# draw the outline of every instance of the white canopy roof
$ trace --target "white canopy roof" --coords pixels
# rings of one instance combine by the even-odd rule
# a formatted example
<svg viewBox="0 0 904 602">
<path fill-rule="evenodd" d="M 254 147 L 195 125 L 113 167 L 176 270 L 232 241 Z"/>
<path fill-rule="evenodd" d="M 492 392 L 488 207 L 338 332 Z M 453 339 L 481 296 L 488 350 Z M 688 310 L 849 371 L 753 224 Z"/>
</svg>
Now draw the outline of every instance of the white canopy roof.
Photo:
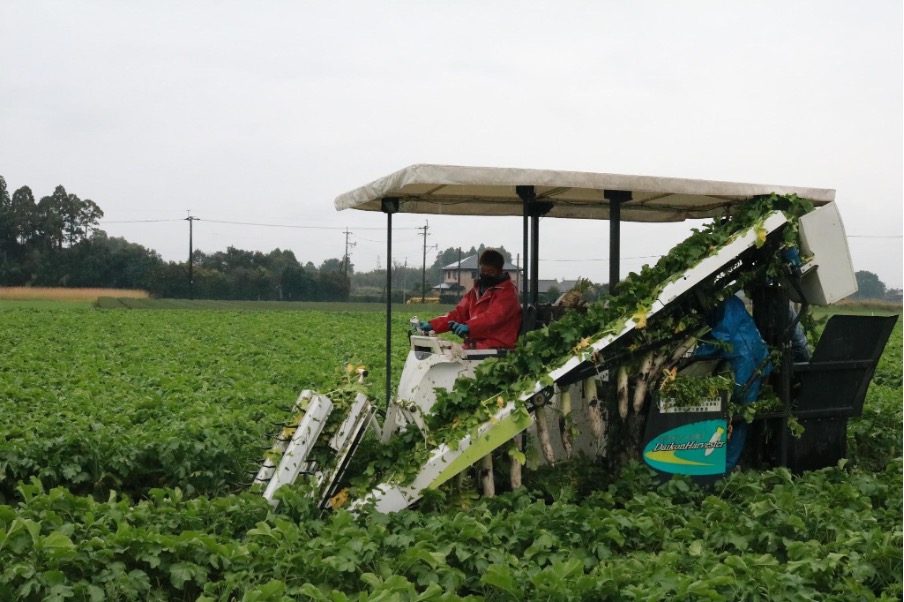
<svg viewBox="0 0 904 602">
<path fill-rule="evenodd" d="M 502 216 L 523 214 L 523 202 L 516 192 L 516 186 L 534 186 L 537 200 L 554 203 L 546 217 L 609 219 L 609 201 L 603 196 L 606 190 L 631 192 L 631 201 L 621 203 L 621 221 L 660 222 L 707 218 L 731 213 L 731 205 L 760 195 L 793 193 L 819 206 L 834 201 L 835 190 L 826 189 L 702 180 L 568 171 L 416 164 L 337 197 L 335 203 L 337 210 L 352 209 L 382 211 L 382 199 L 399 198 L 399 212 L 424 214 Z"/>
</svg>

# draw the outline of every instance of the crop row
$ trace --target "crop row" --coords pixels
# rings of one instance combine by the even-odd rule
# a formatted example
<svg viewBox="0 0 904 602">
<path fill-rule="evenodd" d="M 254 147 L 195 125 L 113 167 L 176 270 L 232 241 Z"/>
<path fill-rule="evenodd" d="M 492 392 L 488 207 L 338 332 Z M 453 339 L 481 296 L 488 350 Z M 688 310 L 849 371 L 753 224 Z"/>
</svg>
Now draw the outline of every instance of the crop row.
<svg viewBox="0 0 904 602">
<path fill-rule="evenodd" d="M 0 495 L 10 496 L 14 482 L 38 476 L 47 486 L 63 485 L 76 492 L 104 494 L 110 489 L 138 494 L 152 487 L 181 487 L 187 492 L 217 495 L 245 487 L 265 446 L 302 388 L 319 389 L 333 382 L 344 361 L 355 359 L 371 367 L 374 396 L 383 397 L 384 326 L 381 313 L 170 311 L 102 311 L 86 309 L 40 310 L 18 307 L 0 311 L 0 340 L 5 341 L 0 369 L 0 432 L 5 443 L 0 451 Z M 399 354 L 405 353 L 404 317 L 396 331 Z"/>
<path fill-rule="evenodd" d="M 896 600 L 902 588 L 901 324 L 896 327 L 867 398 L 863 418 L 850 421 L 850 459 L 845 465 L 795 477 L 781 469 L 760 474 L 736 473 L 707 491 L 679 479 L 660 485 L 643 466 L 633 465 L 620 476 L 602 474 L 599 465 L 581 462 L 527 475 L 526 489 L 488 500 L 474 499 L 467 488 L 428 495 L 420 509 L 392 515 L 335 513 L 323 516 L 305 495 L 304 484 L 283 489 L 277 510 L 246 489 L 261 447 L 301 388 L 329 388 L 347 358 L 368 364 L 373 398 L 383 397 L 383 315 L 355 312 L 110 311 L 0 306 L 0 335 L 5 342 L 0 369 L 0 516 L 0 599 L 7 600 L 618 600 Z M 404 315 L 398 315 L 394 343 L 397 361 L 405 351 Z"/>
<path fill-rule="evenodd" d="M 881 474 L 830 468 L 795 479 L 784 468 L 762 474 L 736 474 L 707 492 L 678 479 L 662 485 L 637 464 L 606 488 L 574 494 L 588 485 L 573 471 L 574 496 L 552 501 L 525 490 L 478 502 L 466 510 L 451 509 L 444 499 L 433 497 L 430 508 L 391 515 L 367 514 L 355 517 L 342 510 L 323 518 L 298 487 L 286 491 L 278 512 L 250 494 L 188 499 L 175 490 L 152 490 L 147 501 L 135 504 L 112 495 L 106 502 L 75 496 L 62 489 L 45 491 L 37 484 L 20 486 L 25 500 L 16 509 L 0 505 L 0 595 L 3 599 L 148 600 L 637 600 L 895 600 L 901 594 L 901 463 L 893 463 Z"/>
</svg>

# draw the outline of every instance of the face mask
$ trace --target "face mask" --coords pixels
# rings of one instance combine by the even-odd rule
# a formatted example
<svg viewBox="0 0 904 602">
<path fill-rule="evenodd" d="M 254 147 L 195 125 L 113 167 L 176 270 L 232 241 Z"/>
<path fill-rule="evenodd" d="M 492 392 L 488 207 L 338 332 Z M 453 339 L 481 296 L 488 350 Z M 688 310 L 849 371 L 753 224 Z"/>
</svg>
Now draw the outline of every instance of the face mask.
<svg viewBox="0 0 904 602">
<path fill-rule="evenodd" d="M 492 276 L 481 274 L 478 279 L 478 283 L 481 287 L 486 288 L 494 286 L 504 281 L 507 277 L 507 273 L 503 273 L 497 276 Z"/>
</svg>

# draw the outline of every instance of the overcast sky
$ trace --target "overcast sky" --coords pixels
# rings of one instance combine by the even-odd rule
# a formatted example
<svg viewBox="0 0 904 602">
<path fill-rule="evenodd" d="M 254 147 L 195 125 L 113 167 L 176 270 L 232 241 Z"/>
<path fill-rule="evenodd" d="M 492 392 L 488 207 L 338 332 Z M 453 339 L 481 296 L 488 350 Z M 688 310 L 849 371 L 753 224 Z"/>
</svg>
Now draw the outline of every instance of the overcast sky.
<svg viewBox="0 0 904 602">
<path fill-rule="evenodd" d="M 230 246 L 252 250 L 291 249 L 302 263 L 343 256 L 348 228 L 351 259 L 360 272 L 386 265 L 384 215 L 333 209 L 334 197 L 409 165 L 423 163 L 575 170 L 832 188 L 845 223 L 854 269 L 873 271 L 890 287 L 902 287 L 902 114 L 902 29 L 901 0 L 798 1 L 376 2 L 80 1 L 2 0 L 0 10 L 0 171 L 11 193 L 27 184 L 40 199 L 59 185 L 104 209 L 103 230 L 158 251 L 166 260 L 184 260 L 188 254 L 188 210 L 194 217 L 194 247 L 210 254 Z M 394 260 L 420 267 L 424 242 L 417 229 L 429 221 L 427 244 L 438 248 L 503 245 L 515 255 L 521 248 L 521 218 L 482 219 L 401 215 L 394 218 Z M 608 279 L 608 225 L 604 222 L 549 220 L 541 224 L 540 277 Z M 697 223 L 623 226 L 622 276 L 665 253 Z"/>
</svg>

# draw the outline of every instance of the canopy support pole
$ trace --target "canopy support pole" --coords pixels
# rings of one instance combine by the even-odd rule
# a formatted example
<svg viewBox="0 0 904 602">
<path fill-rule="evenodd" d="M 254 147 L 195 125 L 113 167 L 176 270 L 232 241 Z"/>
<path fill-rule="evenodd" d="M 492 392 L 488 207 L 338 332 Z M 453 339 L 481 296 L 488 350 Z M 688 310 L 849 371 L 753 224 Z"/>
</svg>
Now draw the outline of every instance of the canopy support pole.
<svg viewBox="0 0 904 602">
<path fill-rule="evenodd" d="M 609 295 L 617 295 L 617 286 L 620 280 L 620 222 L 621 204 L 632 200 L 632 193 L 629 191 L 611 190 L 604 190 L 604 198 L 609 201 L 610 211 L 609 222 L 610 226 L 609 255 Z"/>
<path fill-rule="evenodd" d="M 534 305 L 538 304 L 538 268 L 539 246 L 539 215 L 532 211 L 531 220 L 531 255 L 532 259 L 531 268 L 531 278 L 530 303 Z"/>
<path fill-rule="evenodd" d="M 381 209 L 387 216 L 387 240 L 386 279 L 386 317 L 385 350 L 385 379 L 386 407 L 388 408 L 391 401 L 392 381 L 391 361 L 392 355 L 392 233 L 392 215 L 398 211 L 399 203 L 398 198 L 384 198 L 381 202 Z"/>
<path fill-rule="evenodd" d="M 529 208 L 531 221 L 531 244 L 532 248 L 531 255 L 531 293 L 530 302 L 534 305 L 538 304 L 539 270 L 539 225 L 540 217 L 549 212 L 553 208 L 553 203 L 549 201 L 542 201 L 534 200 L 529 204 Z"/>
<path fill-rule="evenodd" d="M 539 218 L 549 212 L 553 208 L 553 203 L 549 201 L 537 201 L 535 187 L 531 185 L 520 185 L 516 187 L 516 193 L 523 201 L 523 235 L 524 239 L 523 246 L 525 258 L 524 263 L 525 280 L 523 292 L 530 291 L 529 295 L 521 296 L 526 300 L 524 307 L 530 304 L 535 305 L 538 301 L 538 267 L 539 245 Z M 528 224 L 530 224 L 530 235 L 528 231 Z"/>
<path fill-rule="evenodd" d="M 522 309 L 525 310 L 530 302 L 529 289 L 530 280 L 529 269 L 530 264 L 529 260 L 530 256 L 529 251 L 529 205 L 536 198 L 534 186 L 516 186 L 516 194 L 522 199 L 523 207 L 523 257 L 521 269 L 522 277 L 521 287 Z"/>
<path fill-rule="evenodd" d="M 539 297 L 540 265 L 540 216 L 546 215 L 553 206 L 552 201 L 537 201 L 537 190 L 532 186 L 515 186 L 515 190 L 524 205 L 524 273 L 526 277 L 528 266 L 530 267 L 530 276 L 525 284 L 525 290 L 530 289 L 530 294 L 526 295 L 527 303 L 536 305 Z M 530 224 L 530 234 L 528 237 L 528 220 Z M 528 253 L 528 239 L 530 239 L 530 249 Z"/>
</svg>

